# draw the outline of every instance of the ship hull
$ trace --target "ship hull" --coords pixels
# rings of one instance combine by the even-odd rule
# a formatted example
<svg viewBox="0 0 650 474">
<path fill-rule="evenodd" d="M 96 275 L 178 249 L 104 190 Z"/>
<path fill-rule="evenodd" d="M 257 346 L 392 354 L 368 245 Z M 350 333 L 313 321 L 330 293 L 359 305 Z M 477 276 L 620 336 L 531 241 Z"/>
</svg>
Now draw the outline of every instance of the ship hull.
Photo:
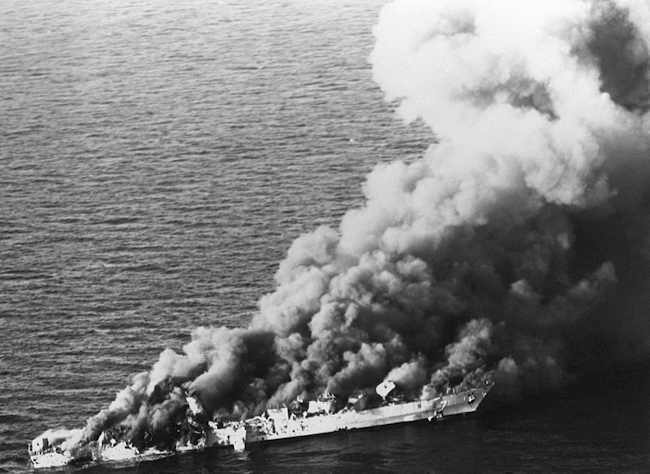
<svg viewBox="0 0 650 474">
<path fill-rule="evenodd" d="M 209 447 L 232 447 L 237 450 L 243 450 L 247 445 L 252 444 L 327 434 L 340 431 L 355 430 L 426 420 L 439 420 L 450 416 L 471 413 L 476 410 L 492 387 L 491 382 L 483 386 L 426 400 L 395 403 L 388 403 L 378 407 L 359 411 L 348 407 L 336 413 L 324 413 L 320 414 L 306 413 L 298 415 L 290 414 L 287 409 L 269 410 L 266 417 L 259 416 L 242 422 L 232 422 L 220 427 L 213 422 L 208 422 L 209 430 L 197 445 L 180 445 L 176 450 L 160 451 L 153 448 L 141 452 L 124 441 L 115 445 L 96 447 L 87 460 L 91 463 L 145 461 L 174 455 L 176 452 L 199 451 Z M 30 457 L 35 468 L 45 468 L 58 467 L 81 461 L 48 445 L 45 439 L 36 439 L 29 447 Z"/>
<path fill-rule="evenodd" d="M 271 420 L 259 417 L 239 426 L 240 436 L 233 427 L 217 428 L 213 426 L 207 441 L 208 446 L 231 446 L 242 449 L 244 445 L 325 434 L 341 431 L 353 430 L 426 420 L 440 419 L 450 416 L 474 412 L 492 387 L 492 384 L 427 400 L 390 404 L 361 411 L 344 410 L 337 413 L 302 417 L 291 416 L 285 420 Z M 245 440 L 242 428 L 245 428 Z"/>
</svg>

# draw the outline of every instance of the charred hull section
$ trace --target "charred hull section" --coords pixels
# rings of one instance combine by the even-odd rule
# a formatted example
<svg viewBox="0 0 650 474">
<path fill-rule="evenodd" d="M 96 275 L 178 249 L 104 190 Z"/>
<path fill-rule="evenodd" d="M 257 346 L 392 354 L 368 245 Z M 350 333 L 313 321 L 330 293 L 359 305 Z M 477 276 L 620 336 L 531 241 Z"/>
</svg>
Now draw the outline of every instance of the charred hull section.
<svg viewBox="0 0 650 474">
<path fill-rule="evenodd" d="M 127 462 L 128 463 L 150 461 L 175 455 L 174 450 L 161 450 L 154 447 L 141 450 L 135 447 L 126 441 L 105 443 L 97 442 L 80 452 L 71 453 L 71 451 L 48 445 L 47 438 L 37 438 L 28 446 L 28 450 L 32 464 L 34 468 L 54 468 L 74 464 L 78 465 Z"/>
<path fill-rule="evenodd" d="M 56 447 L 50 446 L 47 438 L 44 437 L 33 440 L 28 446 L 28 450 L 32 464 L 36 468 L 47 468 L 58 467 L 70 464 L 73 460 L 72 455 L 68 452 Z"/>
<path fill-rule="evenodd" d="M 269 409 L 262 415 L 240 421 L 224 421 L 210 418 L 197 398 L 190 395 L 186 395 L 187 409 L 185 418 L 178 427 L 178 436 L 171 446 L 163 448 L 155 446 L 135 446 L 130 440 L 121 438 L 119 430 L 109 430 L 102 433 L 97 440 L 73 452 L 50 443 L 47 437 L 38 437 L 27 447 L 34 468 L 51 468 L 74 464 L 89 464 L 149 461 L 189 451 L 198 451 L 212 447 L 228 447 L 243 451 L 250 444 L 327 434 L 335 432 L 368 428 L 425 420 L 439 420 L 451 416 L 475 412 L 494 384 L 490 381 L 474 387 L 448 393 L 431 398 L 406 401 L 396 385 L 391 382 L 384 382 L 376 388 L 377 396 L 366 396 L 351 397 L 343 403 L 333 395 L 325 394 L 315 400 L 308 402 L 298 400 L 287 407 Z"/>
</svg>

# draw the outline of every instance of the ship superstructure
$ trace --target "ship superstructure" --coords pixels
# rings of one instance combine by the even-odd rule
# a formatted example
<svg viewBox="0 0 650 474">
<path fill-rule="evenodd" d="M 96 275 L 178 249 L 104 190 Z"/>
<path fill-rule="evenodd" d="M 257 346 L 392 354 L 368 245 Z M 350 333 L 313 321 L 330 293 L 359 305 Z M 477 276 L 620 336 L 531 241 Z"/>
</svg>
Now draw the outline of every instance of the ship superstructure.
<svg viewBox="0 0 650 474">
<path fill-rule="evenodd" d="M 248 444 L 323 434 L 346 430 L 360 429 L 423 420 L 440 420 L 449 416 L 474 412 L 492 387 L 492 382 L 484 385 L 427 399 L 411 401 L 391 400 L 389 396 L 395 385 L 385 392 L 380 403 L 376 406 L 370 406 L 358 399 L 336 412 L 336 398 L 328 395 L 308 404 L 304 410 L 288 407 L 269 409 L 263 415 L 248 419 L 244 422 L 232 422 L 224 424 L 209 422 L 207 446 L 231 446 L 237 449 L 243 449 Z M 377 391 L 381 394 L 381 385 Z"/>
</svg>

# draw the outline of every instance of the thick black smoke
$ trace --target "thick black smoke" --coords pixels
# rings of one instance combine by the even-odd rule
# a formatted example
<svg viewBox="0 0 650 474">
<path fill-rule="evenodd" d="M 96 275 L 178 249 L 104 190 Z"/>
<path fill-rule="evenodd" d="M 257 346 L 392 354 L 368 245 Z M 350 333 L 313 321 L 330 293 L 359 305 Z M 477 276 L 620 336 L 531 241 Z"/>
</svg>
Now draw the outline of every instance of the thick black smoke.
<svg viewBox="0 0 650 474">
<path fill-rule="evenodd" d="M 406 120 L 423 119 L 441 140 L 418 161 L 377 166 L 365 183 L 366 204 L 345 214 L 339 229 L 323 227 L 295 240 L 276 276 L 278 288 L 260 300 L 260 310 L 246 329 L 197 328 L 181 355 L 166 349 L 150 372 L 138 375 L 108 408 L 89 420 L 87 427 L 68 439 L 68 446 L 85 444 L 111 425 L 122 424 L 134 440 L 163 433 L 186 407 L 182 388 L 195 392 L 210 412 L 239 419 L 259 413 L 268 405 L 291 402 L 297 396 L 311 398 L 326 390 L 341 395 L 373 387 L 387 378 L 401 384 L 410 396 L 474 383 L 493 370 L 501 395 L 518 396 L 563 385 L 584 365 L 611 357 L 647 357 L 650 353 L 647 316 L 624 306 L 631 299 L 645 307 L 641 289 L 650 282 L 649 207 L 650 120 L 646 114 L 649 102 L 650 5 L 644 1 L 522 1 L 397 0 L 384 7 L 374 33 L 378 40 L 371 58 L 375 78 Z"/>
</svg>

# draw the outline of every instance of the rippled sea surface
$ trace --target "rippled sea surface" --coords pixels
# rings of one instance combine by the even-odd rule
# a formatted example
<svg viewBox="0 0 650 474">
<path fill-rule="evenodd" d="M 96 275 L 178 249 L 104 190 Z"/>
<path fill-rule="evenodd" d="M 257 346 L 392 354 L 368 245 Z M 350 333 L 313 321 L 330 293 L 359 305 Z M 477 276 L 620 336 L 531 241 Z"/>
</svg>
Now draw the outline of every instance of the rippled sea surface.
<svg viewBox="0 0 650 474">
<path fill-rule="evenodd" d="M 336 226 L 345 210 L 362 205 L 363 178 L 376 163 L 418 157 L 432 140 L 432 135 L 417 124 L 408 127 L 397 120 L 372 79 L 367 58 L 373 46 L 372 28 L 383 2 L 376 0 L 225 0 L 33 0 L 0 2 L 0 383 L 0 473 L 29 471 L 26 443 L 49 427 L 81 427 L 87 418 L 109 404 L 135 373 L 149 369 L 166 346 L 179 350 L 199 325 L 246 326 L 260 297 L 274 288 L 273 274 L 296 236 L 322 225 Z M 646 387 L 632 393 L 609 387 L 606 396 L 598 392 L 534 401 L 512 410 L 488 410 L 475 417 L 439 424 L 421 424 L 329 436 L 255 448 L 242 455 L 217 450 L 137 465 L 94 467 L 83 472 L 193 473 L 476 472 L 648 472 L 650 468 L 650 404 Z"/>
</svg>

